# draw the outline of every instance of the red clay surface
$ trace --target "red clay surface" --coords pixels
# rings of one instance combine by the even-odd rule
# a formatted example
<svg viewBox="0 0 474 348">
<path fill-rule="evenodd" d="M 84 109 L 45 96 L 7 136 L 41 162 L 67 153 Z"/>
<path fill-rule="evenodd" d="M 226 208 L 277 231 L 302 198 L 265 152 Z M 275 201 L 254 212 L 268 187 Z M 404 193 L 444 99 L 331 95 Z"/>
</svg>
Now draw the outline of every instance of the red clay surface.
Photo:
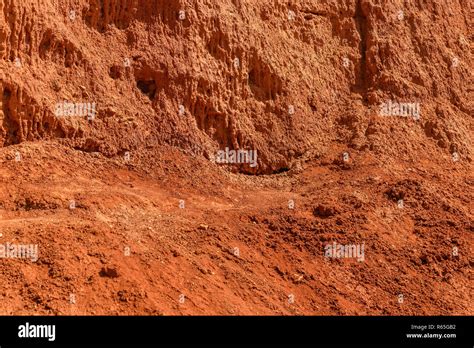
<svg viewBox="0 0 474 348">
<path fill-rule="evenodd" d="M 399 1 L 256 1 L 20 0 L 0 0 L 0 244 L 38 244 L 39 260 L 0 258 L 0 314 L 106 315 L 472 315 L 473 178 L 472 163 L 472 4 L 462 1 L 410 3 Z M 216 151 L 226 148 L 258 150 L 258 166 L 214 164 Z M 55 106 L 62 101 L 97 103 L 97 114 L 93 122 L 84 117 L 56 117 Z M 420 118 L 380 115 L 379 104 L 389 101 L 421 104 Z M 331 244 L 364 245 L 364 260 L 325 257 L 325 246 Z"/>
</svg>

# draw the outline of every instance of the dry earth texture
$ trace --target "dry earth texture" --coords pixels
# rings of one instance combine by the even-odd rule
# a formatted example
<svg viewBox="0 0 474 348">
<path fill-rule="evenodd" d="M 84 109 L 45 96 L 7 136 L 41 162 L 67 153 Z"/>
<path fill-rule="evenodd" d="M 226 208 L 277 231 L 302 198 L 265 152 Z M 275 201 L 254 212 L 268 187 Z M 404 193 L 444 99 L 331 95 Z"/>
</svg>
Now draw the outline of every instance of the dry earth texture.
<svg viewBox="0 0 474 348">
<path fill-rule="evenodd" d="M 472 0 L 85 0 L 0 0 L 0 295 L 0 314 L 94 315 L 103 314 L 195 315 L 199 314 L 342 315 L 473 315 L 472 249 L 473 245 L 473 80 L 472 76 L 473 8 Z"/>
</svg>

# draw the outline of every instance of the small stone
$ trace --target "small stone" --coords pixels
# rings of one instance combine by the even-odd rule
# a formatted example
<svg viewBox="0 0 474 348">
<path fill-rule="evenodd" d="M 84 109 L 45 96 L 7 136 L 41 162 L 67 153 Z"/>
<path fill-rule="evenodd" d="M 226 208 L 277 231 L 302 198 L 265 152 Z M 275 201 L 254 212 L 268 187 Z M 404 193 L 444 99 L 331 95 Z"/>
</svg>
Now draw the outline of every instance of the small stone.
<svg viewBox="0 0 474 348">
<path fill-rule="evenodd" d="M 302 282 L 304 279 L 304 275 L 296 274 L 294 274 L 293 277 L 294 282 L 297 283 Z"/>
</svg>

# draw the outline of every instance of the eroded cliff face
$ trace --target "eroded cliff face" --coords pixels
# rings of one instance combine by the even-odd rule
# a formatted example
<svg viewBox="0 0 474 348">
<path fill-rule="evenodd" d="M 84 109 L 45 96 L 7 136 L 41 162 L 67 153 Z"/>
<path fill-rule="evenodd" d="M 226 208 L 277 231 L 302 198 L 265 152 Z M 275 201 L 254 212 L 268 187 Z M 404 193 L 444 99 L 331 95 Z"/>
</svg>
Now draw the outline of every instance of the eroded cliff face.
<svg viewBox="0 0 474 348">
<path fill-rule="evenodd" d="M 403 141 L 413 154 L 432 143 L 440 154 L 457 152 L 470 159 L 469 121 L 472 110 L 468 95 L 471 61 L 468 8 L 459 1 L 441 2 L 361 1 L 298 1 L 293 3 L 268 1 L 29 1 L 3 0 L 1 4 L 0 42 L 2 105 L 0 142 L 5 146 L 29 140 L 57 138 L 79 149 L 101 152 L 109 156 L 150 145 L 167 143 L 213 159 L 220 148 L 258 150 L 259 167 L 241 166 L 238 170 L 249 173 L 268 174 L 290 169 L 301 156 L 313 156 L 325 152 L 331 142 L 343 142 L 356 149 L 367 148 L 385 155 L 399 156 L 396 145 Z M 97 103 L 97 116 L 92 123 L 84 119 L 62 119 L 54 114 L 56 104 L 63 101 Z M 388 101 L 420 103 L 421 117 L 416 123 L 379 115 L 380 104 Z"/>
<path fill-rule="evenodd" d="M 0 293 L 0 314 L 327 314 L 472 315 L 472 259 L 472 136 L 472 5 L 470 1 L 326 0 L 309 1 L 237 0 L 0 0 L 0 242 L 21 241 L 39 245 L 40 256 L 36 264 L 7 259 L 0 269 L 0 282 L 7 284 Z M 333 244 L 366 246 L 363 262 L 327 257 L 325 247 Z M 215 164 L 219 151 L 256 151 L 256 162 Z"/>
</svg>

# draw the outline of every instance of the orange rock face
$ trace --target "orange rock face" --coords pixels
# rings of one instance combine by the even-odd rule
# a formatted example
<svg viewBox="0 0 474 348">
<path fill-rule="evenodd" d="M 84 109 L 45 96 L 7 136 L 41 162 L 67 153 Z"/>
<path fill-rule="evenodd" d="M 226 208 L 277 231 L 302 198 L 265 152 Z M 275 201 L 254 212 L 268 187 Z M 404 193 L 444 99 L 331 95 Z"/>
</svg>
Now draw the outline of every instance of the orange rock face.
<svg viewBox="0 0 474 348">
<path fill-rule="evenodd" d="M 472 315 L 472 203 L 472 20 L 469 7 L 463 1 L 325 0 L 278 1 L 228 0 L 76 0 L 0 0 L 0 282 L 0 314 L 313 314 Z M 37 246 L 37 255 L 28 254 L 27 246 Z"/>
</svg>

